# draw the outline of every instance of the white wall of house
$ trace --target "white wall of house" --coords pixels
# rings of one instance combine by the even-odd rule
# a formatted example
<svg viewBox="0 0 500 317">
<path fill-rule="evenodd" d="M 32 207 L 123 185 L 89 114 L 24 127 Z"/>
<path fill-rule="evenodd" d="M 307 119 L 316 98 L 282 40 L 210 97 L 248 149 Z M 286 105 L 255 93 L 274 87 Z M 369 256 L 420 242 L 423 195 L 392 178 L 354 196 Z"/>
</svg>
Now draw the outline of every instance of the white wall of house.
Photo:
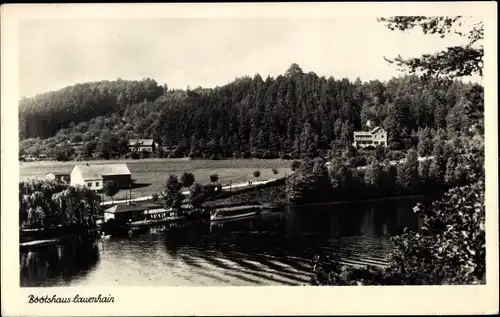
<svg viewBox="0 0 500 317">
<path fill-rule="evenodd" d="M 131 146 L 130 149 L 131 152 L 143 152 L 141 151 L 153 152 L 153 150 L 152 146 L 141 146 L 135 147 L 137 146 Z"/>
<path fill-rule="evenodd" d="M 96 190 L 102 190 L 103 188 L 103 180 L 101 179 L 93 179 L 91 180 L 85 180 L 83 185 L 91 189 Z"/>
<path fill-rule="evenodd" d="M 70 183 L 72 186 L 79 185 L 84 185 L 84 181 L 82 176 L 79 171 L 75 168 L 74 168 L 71 173 L 70 176 Z"/>
<path fill-rule="evenodd" d="M 385 130 L 381 129 L 376 131 L 376 132 L 372 134 L 364 133 L 360 135 L 358 135 L 354 134 L 354 139 L 353 146 L 360 148 L 364 148 L 370 146 L 376 147 L 380 145 L 385 146 L 387 146 L 387 133 Z"/>
</svg>

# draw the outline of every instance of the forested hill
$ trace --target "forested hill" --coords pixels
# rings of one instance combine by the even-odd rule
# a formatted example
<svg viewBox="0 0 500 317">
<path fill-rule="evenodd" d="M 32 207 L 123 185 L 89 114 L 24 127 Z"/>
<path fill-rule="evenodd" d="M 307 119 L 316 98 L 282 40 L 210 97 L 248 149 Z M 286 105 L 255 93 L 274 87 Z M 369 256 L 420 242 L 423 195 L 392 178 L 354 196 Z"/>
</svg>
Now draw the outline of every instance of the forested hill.
<svg viewBox="0 0 500 317">
<path fill-rule="evenodd" d="M 45 138 L 53 136 L 62 128 L 69 128 L 78 123 L 88 121 L 96 117 L 109 115 L 113 113 L 121 113 L 127 105 L 132 105 L 145 101 L 155 101 L 165 91 L 153 79 L 146 79 L 141 81 L 127 81 L 123 80 L 111 81 L 104 81 L 78 84 L 39 95 L 33 98 L 25 98 L 21 100 L 19 105 L 20 113 L 20 137 L 24 139 L 35 137 Z"/>
<path fill-rule="evenodd" d="M 218 157 L 240 156 L 265 157 L 294 157 L 315 156 L 330 149 L 343 148 L 351 144 L 353 130 L 361 129 L 367 120 L 388 129 L 391 148 L 401 148 L 409 140 L 424 131 L 430 135 L 441 129 L 446 133 L 466 134 L 471 126 L 482 127 L 483 103 L 483 87 L 477 84 L 425 82 L 415 76 L 396 77 L 386 82 L 374 81 L 366 82 L 320 77 L 312 72 L 305 73 L 297 64 L 292 64 L 283 75 L 263 79 L 260 75 L 239 78 L 224 86 L 211 89 L 170 90 L 151 79 L 139 81 L 105 81 L 75 85 L 20 101 L 20 153 L 49 154 L 62 148 L 71 156 L 107 158 L 124 155 L 128 138 L 155 138 L 164 145 L 175 149 L 171 156 Z M 69 142 L 83 144 L 78 148 L 66 148 Z"/>
</svg>

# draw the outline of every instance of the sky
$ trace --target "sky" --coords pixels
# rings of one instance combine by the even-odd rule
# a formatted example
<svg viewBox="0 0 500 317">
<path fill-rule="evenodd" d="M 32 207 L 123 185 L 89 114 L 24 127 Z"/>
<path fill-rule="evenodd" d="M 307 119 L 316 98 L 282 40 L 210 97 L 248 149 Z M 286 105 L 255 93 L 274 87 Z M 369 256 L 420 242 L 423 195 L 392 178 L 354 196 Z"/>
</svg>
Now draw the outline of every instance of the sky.
<svg viewBox="0 0 500 317">
<path fill-rule="evenodd" d="M 387 63 L 383 57 L 394 57 L 399 54 L 404 57 L 418 56 L 423 53 L 432 53 L 452 44 L 460 43 L 460 39 L 425 35 L 419 30 L 407 32 L 391 31 L 375 18 L 299 18 L 259 18 L 237 19 L 219 18 L 203 19 L 199 18 L 137 19 L 42 19 L 21 21 L 19 31 L 19 94 L 26 97 L 82 82 L 105 80 L 154 78 L 160 85 L 166 83 L 169 88 L 205 87 L 209 88 L 226 84 L 238 77 L 259 73 L 262 77 L 282 75 L 292 63 L 297 63 L 305 72 L 312 71 L 320 76 L 355 79 L 359 77 L 363 81 L 377 79 L 383 81 L 402 74 L 395 66 Z"/>
</svg>

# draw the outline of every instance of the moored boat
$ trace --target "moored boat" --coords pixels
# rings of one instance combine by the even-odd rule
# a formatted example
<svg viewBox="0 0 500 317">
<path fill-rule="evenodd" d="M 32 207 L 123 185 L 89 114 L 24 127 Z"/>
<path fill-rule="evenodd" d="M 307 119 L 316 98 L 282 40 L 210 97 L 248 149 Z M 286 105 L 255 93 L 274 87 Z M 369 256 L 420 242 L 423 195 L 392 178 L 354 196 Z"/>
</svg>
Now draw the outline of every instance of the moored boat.
<svg viewBox="0 0 500 317">
<path fill-rule="evenodd" d="M 248 218 L 256 216 L 262 214 L 262 209 L 261 205 L 253 205 L 249 206 L 237 206 L 231 207 L 219 208 L 213 211 L 210 217 L 210 221 L 220 221 L 237 219 Z"/>
<path fill-rule="evenodd" d="M 181 221 L 187 218 L 183 215 L 176 215 L 174 216 L 167 216 L 162 218 L 156 219 L 151 219 L 135 221 L 124 224 L 129 227 L 136 228 L 148 227 L 159 224 L 172 222 Z"/>
<path fill-rule="evenodd" d="M 276 203 L 272 202 L 274 203 L 265 203 L 262 205 L 262 209 L 267 211 L 276 212 L 282 211 L 283 207 L 284 206 L 280 203 Z"/>
</svg>

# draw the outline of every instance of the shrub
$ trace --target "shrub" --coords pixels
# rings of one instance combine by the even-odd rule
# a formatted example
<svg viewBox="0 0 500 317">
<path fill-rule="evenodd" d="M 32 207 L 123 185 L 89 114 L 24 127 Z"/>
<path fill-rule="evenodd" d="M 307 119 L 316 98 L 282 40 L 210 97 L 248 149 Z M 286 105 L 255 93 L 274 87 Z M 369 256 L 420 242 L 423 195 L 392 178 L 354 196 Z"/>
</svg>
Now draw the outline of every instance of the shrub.
<svg viewBox="0 0 500 317">
<path fill-rule="evenodd" d="M 182 183 L 184 187 L 191 187 L 195 181 L 195 178 L 193 174 L 194 173 L 186 172 L 181 176 L 181 183 Z"/>
<path fill-rule="evenodd" d="M 406 157 L 406 156 L 403 151 L 395 150 L 389 150 L 387 154 L 387 158 L 392 161 L 393 160 L 400 160 Z"/>
<path fill-rule="evenodd" d="M 152 201 L 156 203 L 159 202 L 159 197 L 158 193 L 153 193 L 152 196 Z"/>
<path fill-rule="evenodd" d="M 294 160 L 291 164 L 291 170 L 294 171 L 298 170 L 300 168 L 301 164 L 301 162 L 296 160 Z"/>
<path fill-rule="evenodd" d="M 103 191 L 105 194 L 106 195 L 112 198 L 118 193 L 120 189 L 118 184 L 115 182 L 111 180 L 110 181 L 106 181 L 103 185 Z"/>
<path fill-rule="evenodd" d="M 213 173 L 215 174 L 212 174 L 208 177 L 210 177 L 210 181 L 213 183 L 216 183 L 219 179 L 219 177 L 217 173 Z"/>
<path fill-rule="evenodd" d="M 279 173 L 278 169 L 274 168 L 272 168 L 272 173 L 275 175 L 279 174 Z"/>
<path fill-rule="evenodd" d="M 134 151 L 135 152 L 131 152 L 130 155 L 130 157 L 133 159 L 139 159 L 140 156 L 139 153 Z"/>
<path fill-rule="evenodd" d="M 253 176 L 257 179 L 257 182 L 260 176 L 260 172 L 261 171 L 257 170 L 253 172 Z"/>
</svg>

